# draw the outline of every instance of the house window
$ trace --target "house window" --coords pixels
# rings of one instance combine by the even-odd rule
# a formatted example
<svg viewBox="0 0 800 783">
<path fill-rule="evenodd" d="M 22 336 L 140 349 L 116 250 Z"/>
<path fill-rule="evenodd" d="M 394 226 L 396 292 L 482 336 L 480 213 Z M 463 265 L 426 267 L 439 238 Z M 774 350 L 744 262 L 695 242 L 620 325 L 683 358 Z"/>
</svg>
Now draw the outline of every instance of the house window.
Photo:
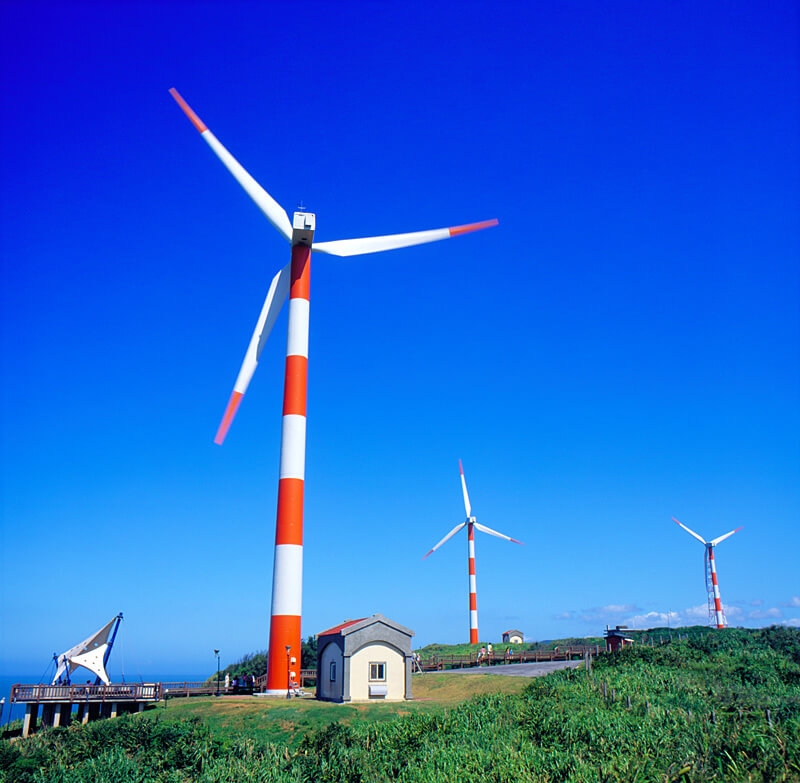
<svg viewBox="0 0 800 783">
<path fill-rule="evenodd" d="M 330 665 L 329 674 L 329 678 L 331 682 L 336 682 L 336 662 L 331 660 Z"/>
<path fill-rule="evenodd" d="M 369 682 L 386 682 L 386 662 L 370 662 L 369 667 Z"/>
</svg>

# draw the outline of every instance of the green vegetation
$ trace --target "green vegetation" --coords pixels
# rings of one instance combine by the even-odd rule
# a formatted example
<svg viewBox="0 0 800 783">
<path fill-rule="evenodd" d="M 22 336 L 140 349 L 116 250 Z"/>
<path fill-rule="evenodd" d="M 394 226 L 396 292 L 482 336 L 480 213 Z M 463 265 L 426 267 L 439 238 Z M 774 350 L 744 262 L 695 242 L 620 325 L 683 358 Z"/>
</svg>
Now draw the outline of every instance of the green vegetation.
<svg viewBox="0 0 800 783">
<path fill-rule="evenodd" d="M 649 645 L 657 645 L 675 641 L 699 639 L 709 634 L 711 630 L 706 626 L 692 626 L 678 629 L 663 627 L 644 630 L 626 629 L 624 633 L 638 644 Z M 605 650 L 605 637 L 569 637 L 561 639 L 510 645 L 500 642 L 492 641 L 495 653 L 501 653 L 508 645 L 516 651 L 528 651 L 562 649 L 572 646 L 598 645 Z M 434 643 L 417 650 L 423 659 L 428 659 L 434 656 L 463 655 L 476 654 L 482 647 L 486 647 L 490 642 L 483 641 L 476 644 L 447 645 Z"/>
<path fill-rule="evenodd" d="M 237 661 L 220 670 L 219 676 L 222 680 L 227 673 L 231 679 L 235 677 L 248 676 L 258 677 L 267 673 L 268 652 L 264 650 L 255 653 L 247 654 Z M 301 643 L 301 668 L 316 668 L 317 637 L 309 637 Z M 217 677 L 216 670 L 207 678 L 206 682 L 215 682 Z"/>
<path fill-rule="evenodd" d="M 185 783 L 317 781 L 401 781 L 408 783 L 511 781 L 547 782 L 568 781 L 800 781 L 800 630 L 775 627 L 769 629 L 708 631 L 662 644 L 640 644 L 596 661 L 590 676 L 582 667 L 531 680 L 486 674 L 428 674 L 414 676 L 415 702 L 396 704 L 333 705 L 301 700 L 278 702 L 244 698 L 179 700 L 139 715 L 64 729 L 50 729 L 23 741 L 0 743 L 0 783 Z"/>
</svg>

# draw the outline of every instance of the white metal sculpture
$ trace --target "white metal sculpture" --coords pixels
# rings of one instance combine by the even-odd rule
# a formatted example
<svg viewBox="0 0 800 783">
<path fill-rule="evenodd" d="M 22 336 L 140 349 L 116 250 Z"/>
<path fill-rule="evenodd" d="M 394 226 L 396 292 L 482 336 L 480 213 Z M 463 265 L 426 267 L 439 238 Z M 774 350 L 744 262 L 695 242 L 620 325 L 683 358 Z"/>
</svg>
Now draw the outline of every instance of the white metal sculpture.
<svg viewBox="0 0 800 783">
<path fill-rule="evenodd" d="M 56 672 L 51 684 L 55 684 L 63 679 L 69 684 L 72 672 L 81 667 L 88 669 L 107 686 L 111 682 L 106 670 L 106 666 L 122 616 L 121 612 L 99 630 L 86 639 L 59 655 L 53 655 L 56 662 Z"/>
</svg>

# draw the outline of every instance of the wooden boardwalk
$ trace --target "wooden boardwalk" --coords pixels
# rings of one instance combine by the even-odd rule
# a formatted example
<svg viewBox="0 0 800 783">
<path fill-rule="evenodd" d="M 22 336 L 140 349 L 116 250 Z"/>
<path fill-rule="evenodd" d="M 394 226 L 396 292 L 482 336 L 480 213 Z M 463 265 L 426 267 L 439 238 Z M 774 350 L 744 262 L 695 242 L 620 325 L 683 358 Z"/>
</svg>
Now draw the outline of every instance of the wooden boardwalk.
<svg viewBox="0 0 800 783">
<path fill-rule="evenodd" d="M 56 685 L 38 684 L 32 685 L 16 684 L 12 686 L 10 697 L 12 703 L 25 703 L 26 711 L 23 723 L 22 736 L 26 737 L 35 732 L 39 723 L 45 726 L 66 726 L 74 720 L 84 723 L 101 718 L 111 718 L 125 712 L 143 711 L 146 704 L 158 701 L 161 697 L 161 685 L 157 683 L 114 683 L 107 685 Z"/>
<path fill-rule="evenodd" d="M 518 651 L 508 655 L 503 652 L 493 651 L 482 656 L 478 653 L 472 653 L 465 655 L 451 655 L 433 656 L 420 661 L 421 670 L 426 672 L 500 665 L 519 663 L 531 663 L 584 660 L 586 656 L 595 657 L 602 651 L 600 645 L 575 645 L 551 650 L 530 650 Z"/>
</svg>

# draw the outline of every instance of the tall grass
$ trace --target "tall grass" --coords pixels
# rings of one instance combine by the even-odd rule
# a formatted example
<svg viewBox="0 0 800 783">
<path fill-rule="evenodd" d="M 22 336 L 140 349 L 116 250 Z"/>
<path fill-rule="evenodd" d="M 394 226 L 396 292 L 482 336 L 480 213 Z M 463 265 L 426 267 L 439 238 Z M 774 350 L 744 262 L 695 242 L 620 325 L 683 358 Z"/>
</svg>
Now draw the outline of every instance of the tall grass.
<svg viewBox="0 0 800 783">
<path fill-rule="evenodd" d="M 800 632 L 781 629 L 775 632 L 730 632 L 653 647 L 639 647 L 599 659 L 591 676 L 583 670 L 563 671 L 531 682 L 521 694 L 484 694 L 452 707 L 410 713 L 388 721 L 357 718 L 347 725 L 334 721 L 307 731 L 295 746 L 264 740 L 264 731 L 215 732 L 198 719 L 172 723 L 135 716 L 45 732 L 20 742 L 0 744 L 0 781 L 19 783 L 97 783 L 109 781 L 160 783 L 284 782 L 292 781 L 437 783 L 595 781 L 800 781 Z"/>
</svg>

